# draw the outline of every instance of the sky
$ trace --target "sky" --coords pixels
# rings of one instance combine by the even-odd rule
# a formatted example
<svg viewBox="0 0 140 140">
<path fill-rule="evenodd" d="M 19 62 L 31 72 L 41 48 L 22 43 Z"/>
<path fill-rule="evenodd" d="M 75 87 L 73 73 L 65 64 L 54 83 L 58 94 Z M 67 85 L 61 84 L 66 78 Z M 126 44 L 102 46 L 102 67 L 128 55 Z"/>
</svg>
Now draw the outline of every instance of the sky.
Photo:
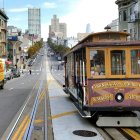
<svg viewBox="0 0 140 140">
<path fill-rule="evenodd" d="M 116 0 L 12 0 L 0 0 L 0 8 L 4 8 L 5 11 L 7 16 L 9 17 L 8 21 L 8 25 L 10 26 L 14 26 L 18 28 L 21 28 L 24 33 L 26 28 L 27 30 L 28 28 L 28 8 L 40 8 L 41 10 L 41 35 L 45 41 L 46 40 L 47 40 L 49 28 L 53 15 L 57 15 L 58 18 L 60 23 L 66 23 L 67 25 L 67 36 L 69 37 L 73 36 L 76 37 L 78 32 L 79 33 L 84 33 L 86 30 L 86 25 L 89 23 L 91 26 L 91 30 L 94 32 L 103 31 L 105 26 L 106 26 L 110 23 L 115 19 L 118 18 L 118 7 L 115 3 Z"/>
</svg>

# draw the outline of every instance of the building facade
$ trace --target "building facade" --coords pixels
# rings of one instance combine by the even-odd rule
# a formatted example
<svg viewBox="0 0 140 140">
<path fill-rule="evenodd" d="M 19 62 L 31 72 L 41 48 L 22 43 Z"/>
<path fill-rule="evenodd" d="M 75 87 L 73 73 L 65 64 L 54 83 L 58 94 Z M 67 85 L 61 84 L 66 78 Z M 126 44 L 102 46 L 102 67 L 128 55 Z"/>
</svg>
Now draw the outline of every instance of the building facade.
<svg viewBox="0 0 140 140">
<path fill-rule="evenodd" d="M 66 23 L 61 23 L 59 22 L 59 18 L 57 18 L 57 15 L 53 15 L 53 18 L 51 20 L 51 25 L 49 25 L 49 37 L 55 37 L 53 36 L 60 37 L 61 35 L 62 38 L 66 38 L 67 36 L 67 27 Z M 57 36 L 58 35 L 60 36 Z"/>
<path fill-rule="evenodd" d="M 29 8 L 28 11 L 28 26 L 29 34 L 31 34 L 35 36 L 37 35 L 37 36 L 41 37 L 41 15 L 40 8 Z"/>
<path fill-rule="evenodd" d="M 66 23 L 60 23 L 59 26 L 59 31 L 63 33 L 63 38 L 66 38 L 67 36 L 67 32 L 66 34 L 67 29 L 66 31 L 67 27 L 66 29 Z"/>
<path fill-rule="evenodd" d="M 80 41 L 89 35 L 91 33 L 77 33 L 77 40 Z"/>
<path fill-rule="evenodd" d="M 56 15 L 53 15 L 53 18 L 51 20 L 51 32 L 59 32 L 59 20 Z"/>
<path fill-rule="evenodd" d="M 130 33 L 130 40 L 140 40 L 140 0 L 116 0 L 116 2 L 114 2 L 118 5 L 119 15 L 119 30 L 121 31 L 125 31 L 129 33 Z"/>
<path fill-rule="evenodd" d="M 4 11 L 0 10 L 0 58 L 6 58 L 7 56 L 7 22 L 8 18 L 5 13 Z"/>
</svg>

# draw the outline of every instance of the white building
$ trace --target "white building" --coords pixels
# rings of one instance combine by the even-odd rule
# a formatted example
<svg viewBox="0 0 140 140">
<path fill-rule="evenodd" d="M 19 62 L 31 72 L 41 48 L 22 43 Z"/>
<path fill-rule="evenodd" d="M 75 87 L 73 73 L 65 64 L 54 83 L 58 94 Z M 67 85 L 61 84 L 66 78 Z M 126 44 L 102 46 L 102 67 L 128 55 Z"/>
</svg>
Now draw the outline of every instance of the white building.
<svg viewBox="0 0 140 140">
<path fill-rule="evenodd" d="M 8 35 L 11 36 L 20 36 L 22 31 L 21 29 L 14 26 L 9 26 L 7 27 L 8 33 Z"/>
<path fill-rule="evenodd" d="M 66 46 L 70 48 L 71 48 L 77 44 L 78 42 L 79 41 L 75 38 L 68 38 L 66 42 Z"/>
</svg>

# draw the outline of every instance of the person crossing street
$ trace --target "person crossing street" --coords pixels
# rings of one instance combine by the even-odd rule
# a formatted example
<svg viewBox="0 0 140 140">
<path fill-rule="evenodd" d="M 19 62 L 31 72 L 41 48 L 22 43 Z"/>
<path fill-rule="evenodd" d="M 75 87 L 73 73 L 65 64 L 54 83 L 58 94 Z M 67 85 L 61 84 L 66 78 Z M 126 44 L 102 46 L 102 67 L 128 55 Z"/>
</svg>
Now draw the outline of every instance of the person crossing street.
<svg viewBox="0 0 140 140">
<path fill-rule="evenodd" d="M 29 72 L 31 76 L 32 71 L 30 66 Z"/>
</svg>

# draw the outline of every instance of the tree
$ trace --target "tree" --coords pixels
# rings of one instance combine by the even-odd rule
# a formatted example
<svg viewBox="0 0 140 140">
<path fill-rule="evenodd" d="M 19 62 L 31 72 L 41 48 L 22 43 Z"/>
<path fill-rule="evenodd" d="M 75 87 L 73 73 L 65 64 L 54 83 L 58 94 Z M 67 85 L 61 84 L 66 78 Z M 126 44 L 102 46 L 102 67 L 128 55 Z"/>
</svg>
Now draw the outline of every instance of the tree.
<svg viewBox="0 0 140 140">
<path fill-rule="evenodd" d="M 51 38 L 48 38 L 47 42 L 50 47 L 56 54 L 60 54 L 62 56 L 67 52 L 71 49 L 70 48 L 60 44 L 61 45 L 58 45 L 52 42 Z"/>
<path fill-rule="evenodd" d="M 27 52 L 28 52 L 28 57 L 31 58 L 35 55 L 36 55 L 37 52 L 42 48 L 43 44 L 42 39 L 41 41 L 35 42 L 34 45 L 29 48 Z"/>
</svg>

